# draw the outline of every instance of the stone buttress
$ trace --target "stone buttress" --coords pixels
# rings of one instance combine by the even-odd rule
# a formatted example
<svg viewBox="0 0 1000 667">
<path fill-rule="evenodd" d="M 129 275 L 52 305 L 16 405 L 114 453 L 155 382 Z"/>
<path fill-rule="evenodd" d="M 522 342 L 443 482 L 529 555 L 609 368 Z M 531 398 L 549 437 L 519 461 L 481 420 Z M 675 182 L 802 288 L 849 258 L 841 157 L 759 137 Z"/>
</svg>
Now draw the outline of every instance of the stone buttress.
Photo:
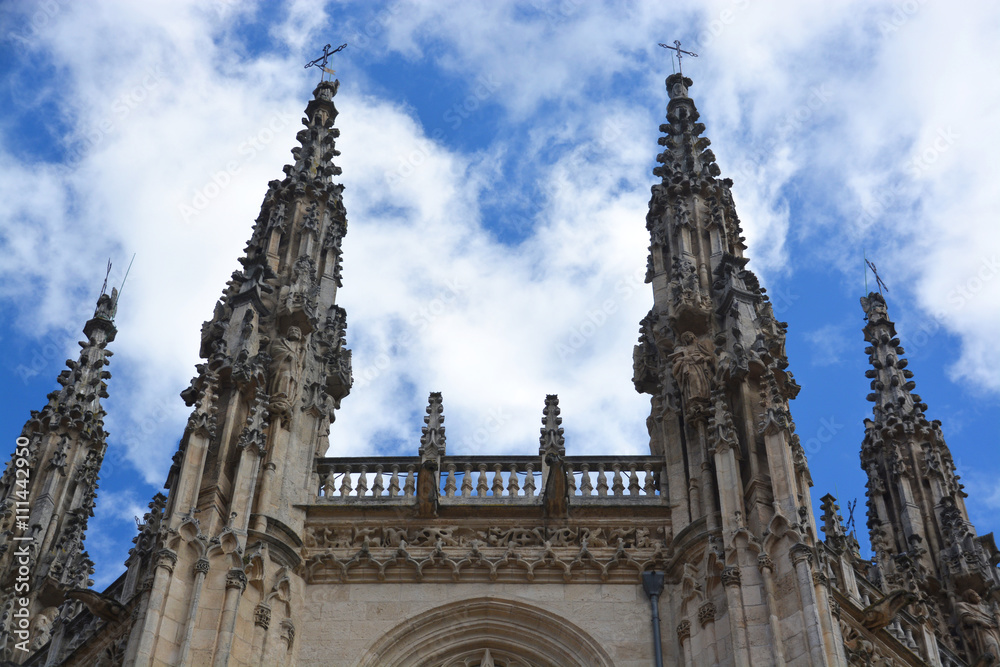
<svg viewBox="0 0 1000 667">
<path fill-rule="evenodd" d="M 334 412 L 351 387 L 351 356 L 345 345 L 346 313 L 334 303 L 341 280 L 341 243 L 347 229 L 341 186 L 330 179 L 341 171 L 334 165 L 337 111 L 333 100 L 340 82 L 321 82 L 306 109 L 292 164 L 285 167 L 285 180 L 271 182 L 245 254 L 208 322 L 203 326 L 198 374 L 182 396 L 193 410 L 167 478 L 168 498 L 154 507 L 139 538 L 145 546 L 134 550 L 128 562 L 127 587 L 137 587 L 142 597 L 128 644 L 126 662 L 138 664 L 284 664 L 294 640 L 295 624 L 288 598 L 302 585 L 292 571 L 298 565 L 307 489 L 311 487 L 314 458 L 324 453 Z"/>
<path fill-rule="evenodd" d="M 93 317 L 84 326 L 85 341 L 80 342 L 81 352 L 77 361 L 67 360 L 68 368 L 57 377 L 61 388 L 49 394 L 47 405 L 40 411 L 33 411 L 22 431 L 14 457 L 0 481 L 0 590 L 18 593 L 2 601 L 0 612 L 0 659 L 20 662 L 30 654 L 15 648 L 21 640 L 15 632 L 24 609 L 14 598 L 27 598 L 31 651 L 42 647 L 76 608 L 65 596 L 88 595 L 93 564 L 82 547 L 88 520 L 93 514 L 98 484 L 98 476 L 107 448 L 101 399 L 108 396 L 105 382 L 111 375 L 104 369 L 113 353 L 105 348 L 117 335 L 113 320 L 117 303 L 117 289 L 100 297 Z"/>
<path fill-rule="evenodd" d="M 667 78 L 669 101 L 647 221 L 653 306 L 642 322 L 632 375 L 637 390 L 650 395 L 649 455 L 569 455 L 557 395 L 545 396 L 537 455 L 498 455 L 447 449 L 443 395 L 431 391 L 415 455 L 324 457 L 334 413 L 351 388 L 351 355 L 345 344 L 346 314 L 336 303 L 346 219 L 334 156 L 337 81 L 318 84 L 284 180 L 271 182 L 245 254 L 201 334 L 201 364 L 183 399 L 193 408 L 165 484 L 143 517 L 123 575 L 102 594 L 86 589 L 90 564 L 80 546 L 105 445 L 100 405 L 114 299 L 102 296 L 81 357 L 60 380 L 64 386 L 25 426 L 23 450 L 31 452 L 33 505 L 26 525 L 42 546 L 28 567 L 35 583 L 31 607 L 39 641 L 28 665 L 234 665 L 352 664 L 359 667 L 572 664 L 637 667 L 653 663 L 658 652 L 672 665 L 990 665 L 1000 653 L 998 554 L 991 535 L 976 537 L 939 423 L 927 421 L 880 294 L 864 298 L 875 414 L 867 423 L 861 460 L 869 476 L 869 523 L 876 560 L 864 560 L 831 495 L 823 497 L 821 542 L 810 499 L 811 476 L 788 409 L 799 388 L 786 368 L 785 327 L 747 264 L 729 179 L 722 179 L 683 75 Z M 13 465 L 0 481 L 2 571 L 10 572 L 18 483 Z"/>
<path fill-rule="evenodd" d="M 787 368 L 784 323 L 777 321 L 770 301 L 747 265 L 729 178 L 723 180 L 693 102 L 687 92 L 693 81 L 676 73 L 666 80 L 669 98 L 656 174 L 662 181 L 653 186 L 647 222 L 651 240 L 646 279 L 653 285 L 654 306 L 642 322 L 634 357 L 634 380 L 637 390 L 651 395 L 652 413 L 647 421 L 652 453 L 664 457 L 670 497 L 674 557 L 668 567 L 664 619 L 673 619 L 677 634 L 675 664 L 840 664 L 843 659 L 834 631 L 826 587 L 816 581 L 816 532 L 809 492 L 812 481 L 787 406 L 799 389 Z"/>
<path fill-rule="evenodd" d="M 913 390 L 916 386 L 893 322 L 888 317 L 885 300 L 880 293 L 871 293 L 861 300 L 867 322 L 864 331 L 871 368 L 865 373 L 872 383 L 868 400 L 874 403 L 872 419 L 865 419 L 865 435 L 861 450 L 861 464 L 867 475 L 868 528 L 875 558 L 871 579 L 885 591 L 904 590 L 914 595 L 911 609 L 930 638 L 935 637 L 970 664 L 997 664 L 1000 659 L 1000 575 L 996 566 L 1000 557 L 992 534 L 978 537 L 966 509 L 964 492 L 938 420 L 928 421 L 924 414 L 927 406 Z"/>
</svg>

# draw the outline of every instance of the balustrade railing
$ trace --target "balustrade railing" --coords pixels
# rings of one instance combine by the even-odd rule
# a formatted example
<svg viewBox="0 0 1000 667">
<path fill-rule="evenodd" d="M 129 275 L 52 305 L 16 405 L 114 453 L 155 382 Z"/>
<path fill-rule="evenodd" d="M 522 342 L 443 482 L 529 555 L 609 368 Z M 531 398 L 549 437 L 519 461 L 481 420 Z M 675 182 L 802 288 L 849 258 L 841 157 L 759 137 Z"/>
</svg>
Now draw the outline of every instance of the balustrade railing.
<svg viewBox="0 0 1000 667">
<path fill-rule="evenodd" d="M 479 502 L 540 503 L 549 468 L 540 457 L 445 456 L 441 458 L 436 475 L 439 502 L 459 504 Z M 380 457 L 376 458 L 328 458 L 317 461 L 318 499 L 328 502 L 387 502 L 410 503 L 416 500 L 419 474 L 428 472 L 418 457 Z M 568 457 L 564 459 L 564 471 L 571 503 L 634 502 L 660 502 L 666 495 L 663 462 L 655 457 L 606 457 Z"/>
</svg>

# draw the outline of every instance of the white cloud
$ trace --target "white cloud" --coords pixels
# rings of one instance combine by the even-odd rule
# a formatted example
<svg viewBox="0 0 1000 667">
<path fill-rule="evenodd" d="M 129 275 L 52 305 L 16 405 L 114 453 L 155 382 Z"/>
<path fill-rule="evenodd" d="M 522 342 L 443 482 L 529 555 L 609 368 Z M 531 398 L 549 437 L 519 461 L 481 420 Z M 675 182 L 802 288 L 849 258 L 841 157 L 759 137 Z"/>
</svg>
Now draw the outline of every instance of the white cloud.
<svg viewBox="0 0 1000 667">
<path fill-rule="evenodd" d="M 645 267 L 645 214 L 669 60 L 655 44 L 688 26 L 698 59 L 684 61 L 724 175 L 732 176 L 754 271 L 784 278 L 818 257 L 854 275 L 861 245 L 866 245 L 905 302 L 913 302 L 959 338 L 954 377 L 997 393 L 1000 377 L 986 371 L 1000 321 L 1000 276 L 983 276 L 1000 244 L 999 195 L 991 180 L 1000 170 L 999 88 L 992 84 L 1000 47 L 989 30 L 998 11 L 986 3 L 960 12 L 929 2 L 898 20 L 893 3 L 751 3 L 721 0 L 712 3 L 554 4 L 397 3 L 381 14 L 362 5 L 297 2 L 268 33 L 275 46 L 262 55 L 246 48 L 235 26 L 274 9 L 234 3 L 63 4 L 19 49 L 53 66 L 53 84 L 29 88 L 19 112 L 59 117 L 48 125 L 79 158 L 67 166 L 32 162 L 8 146 L 0 147 L 0 299 L 19 303 L 19 326 L 42 333 L 86 319 L 108 255 L 122 270 L 133 252 L 138 254 L 120 305 L 108 427 L 149 484 L 160 485 L 188 412 L 176 397 L 194 372 L 199 333 L 241 252 L 269 179 L 280 177 L 313 76 L 300 66 L 335 27 L 354 40 L 335 65 L 345 81 L 337 99 L 348 216 L 343 291 L 358 382 L 331 431 L 331 453 L 367 454 L 388 437 L 414 451 L 427 391 L 443 391 L 451 446 L 459 448 L 494 416 L 485 449 L 532 452 L 545 393 L 559 392 L 571 449 L 607 452 L 643 449 L 648 403 L 631 389 L 629 360 L 639 321 L 651 303 L 648 288 L 633 279 Z M 486 113 L 473 110 L 463 124 L 496 118 L 485 146 L 467 151 L 451 134 L 427 136 L 435 127 L 451 127 L 445 115 L 423 127 L 401 93 L 387 88 L 376 67 L 401 59 L 411 68 L 443 68 Z M 497 242 L 496 230 L 484 229 L 485 206 L 504 209 L 508 201 L 517 244 Z M 816 200 L 828 214 L 804 220 L 793 215 L 803 197 Z M 817 246 L 815 257 L 788 257 L 791 239 Z M 958 138 L 929 157 L 950 127 Z"/>
<path fill-rule="evenodd" d="M 810 362 L 814 365 L 825 366 L 839 364 L 846 358 L 850 358 L 853 351 L 848 336 L 854 331 L 850 331 L 842 324 L 826 324 L 815 330 L 804 334 L 805 339 L 811 343 L 812 358 Z"/>
</svg>

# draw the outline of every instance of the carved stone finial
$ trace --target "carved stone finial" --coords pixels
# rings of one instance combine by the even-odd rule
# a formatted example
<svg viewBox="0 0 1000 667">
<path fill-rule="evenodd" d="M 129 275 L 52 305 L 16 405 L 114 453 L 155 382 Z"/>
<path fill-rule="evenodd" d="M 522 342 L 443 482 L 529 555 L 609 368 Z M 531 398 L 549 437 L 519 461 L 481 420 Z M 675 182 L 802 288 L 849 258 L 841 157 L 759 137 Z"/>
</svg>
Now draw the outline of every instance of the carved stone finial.
<svg viewBox="0 0 1000 667">
<path fill-rule="evenodd" d="M 564 431 L 561 425 L 562 421 L 558 404 L 558 396 L 553 394 L 546 396 L 542 419 L 539 453 L 542 457 L 551 454 L 561 457 L 565 456 L 565 446 Z"/>
<path fill-rule="evenodd" d="M 838 552 L 842 551 L 846 544 L 846 533 L 842 521 L 842 517 L 838 512 L 840 507 L 836 503 L 836 498 L 831 494 L 827 494 L 821 500 L 821 508 L 823 524 L 820 529 L 824 532 L 826 544 Z"/>
<path fill-rule="evenodd" d="M 420 440 L 419 454 L 422 460 L 432 459 L 436 460 L 445 455 L 446 449 L 446 437 L 445 433 L 442 397 L 441 392 L 431 392 L 429 398 L 424 419 L 426 426 L 422 428 L 422 434 Z"/>
</svg>

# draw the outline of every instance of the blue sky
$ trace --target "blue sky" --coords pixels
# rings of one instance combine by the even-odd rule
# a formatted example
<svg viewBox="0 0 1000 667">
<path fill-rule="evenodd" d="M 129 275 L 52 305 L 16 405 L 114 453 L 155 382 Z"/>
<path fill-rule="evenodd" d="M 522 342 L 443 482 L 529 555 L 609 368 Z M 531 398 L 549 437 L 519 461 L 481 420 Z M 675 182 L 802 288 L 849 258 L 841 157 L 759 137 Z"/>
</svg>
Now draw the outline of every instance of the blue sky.
<svg viewBox="0 0 1000 667">
<path fill-rule="evenodd" d="M 7 4 L 0 11 L 0 198 L 0 406 L 0 441 L 12 446 L 30 410 L 40 408 L 93 309 L 110 256 L 116 285 L 133 252 L 137 257 L 120 302 L 107 410 L 109 449 L 88 542 L 100 587 L 118 575 L 135 531 L 134 521 L 163 481 L 188 413 L 178 396 L 194 373 L 200 331 L 246 243 L 269 179 L 280 177 L 317 73 L 302 67 L 328 43 L 350 45 L 336 57 L 342 177 L 349 220 L 340 303 L 347 308 L 356 382 L 331 431 L 331 454 L 415 453 L 428 391 L 443 391 L 450 451 L 534 452 L 545 393 L 559 393 L 569 453 L 644 453 L 648 401 L 631 388 L 631 352 L 652 293 L 642 282 L 648 241 L 644 222 L 672 62 L 656 44 L 678 39 L 701 57 L 683 63 L 724 176 L 731 176 L 751 260 L 788 328 L 787 355 L 802 392 L 791 408 L 815 480 L 814 506 L 826 492 L 860 503 L 854 517 L 864 534 L 864 479 L 858 464 L 868 389 L 859 297 L 864 294 L 863 252 L 877 264 L 890 289 L 887 298 L 930 418 L 939 420 L 968 489 L 970 511 L 980 533 L 1000 529 L 999 378 L 993 349 L 1000 326 L 1000 193 L 993 182 L 1000 169 L 999 9 L 991 3 L 964 3 L 960 11 L 939 1 L 810 3 L 688 2 L 292 2 L 46 2 Z"/>
</svg>

